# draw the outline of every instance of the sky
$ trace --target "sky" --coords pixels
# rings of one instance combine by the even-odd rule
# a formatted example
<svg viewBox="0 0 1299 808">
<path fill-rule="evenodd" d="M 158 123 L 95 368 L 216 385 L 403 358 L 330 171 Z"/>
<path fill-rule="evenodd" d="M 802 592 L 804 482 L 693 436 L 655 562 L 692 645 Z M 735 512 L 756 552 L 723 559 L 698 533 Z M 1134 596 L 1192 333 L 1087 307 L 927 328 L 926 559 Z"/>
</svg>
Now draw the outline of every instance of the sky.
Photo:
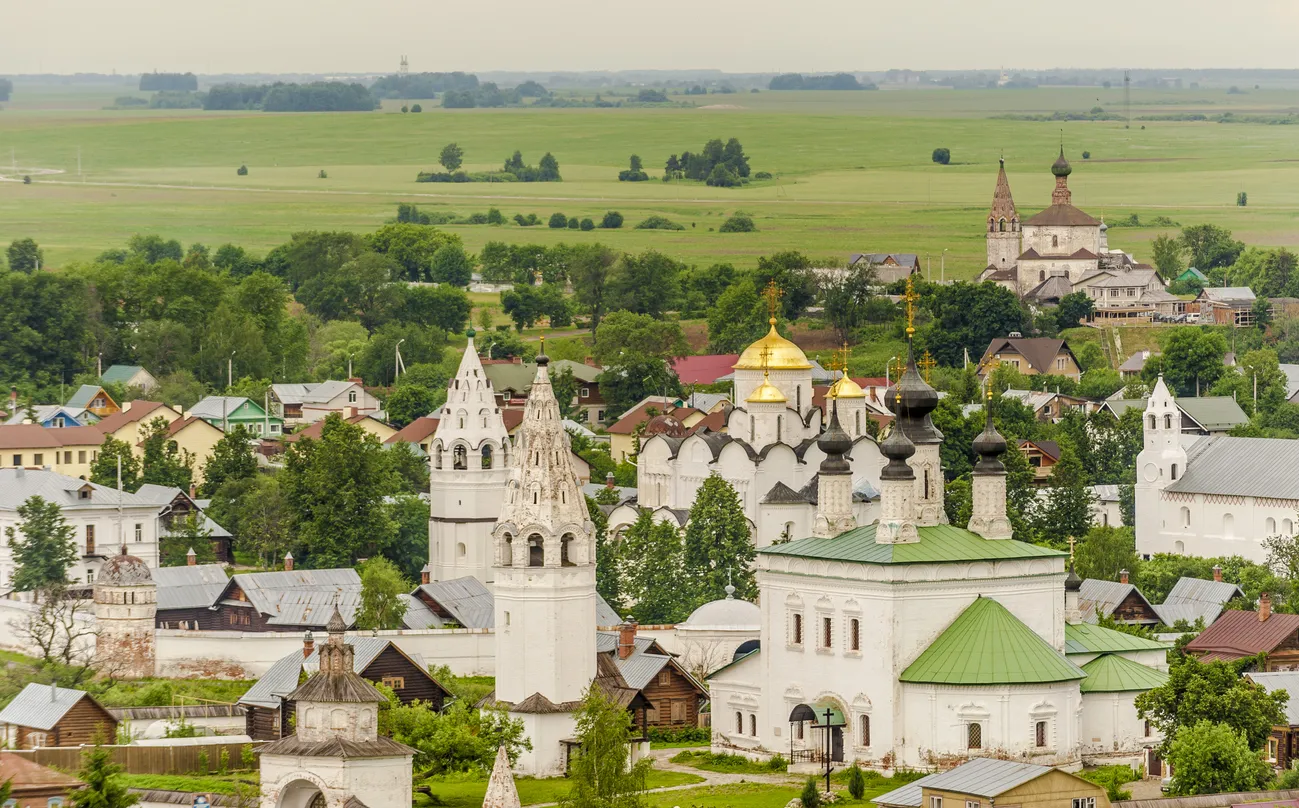
<svg viewBox="0 0 1299 808">
<path fill-rule="evenodd" d="M 715 0 L 596 1 L 560 0 L 239 0 L 0 0 L 0 74 L 97 72 L 190 71 L 203 74 L 373 72 L 395 70 L 402 54 L 408 55 L 412 71 L 549 71 L 712 68 L 730 72 L 816 72 L 841 70 L 1003 68 L 1299 68 L 1299 0 L 1115 0 L 1000 2 L 981 0 Z"/>
</svg>

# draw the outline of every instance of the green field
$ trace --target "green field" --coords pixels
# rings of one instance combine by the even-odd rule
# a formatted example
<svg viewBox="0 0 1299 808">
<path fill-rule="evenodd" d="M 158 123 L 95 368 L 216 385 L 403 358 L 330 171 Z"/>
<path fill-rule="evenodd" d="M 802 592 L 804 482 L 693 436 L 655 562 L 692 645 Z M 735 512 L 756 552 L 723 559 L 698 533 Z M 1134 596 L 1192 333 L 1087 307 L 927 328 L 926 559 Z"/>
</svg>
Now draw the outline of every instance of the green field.
<svg viewBox="0 0 1299 808">
<path fill-rule="evenodd" d="M 496 206 L 504 212 L 598 216 L 617 208 L 628 220 L 623 230 L 582 232 L 534 227 L 450 226 L 472 250 L 491 240 L 543 243 L 598 240 L 632 252 L 654 247 L 689 262 L 752 265 L 758 256 L 787 248 L 837 260 L 854 251 L 930 253 L 935 278 L 945 249 L 948 277 L 969 278 L 985 265 L 981 221 L 991 196 L 998 155 L 1005 154 L 1017 203 L 1027 212 L 1047 205 L 1053 181 L 1048 171 L 1062 136 L 1073 165 L 1074 204 L 1107 217 L 1165 215 L 1182 224 L 1210 222 L 1226 226 L 1251 246 L 1299 246 L 1299 126 L 1170 122 L 1063 122 L 1004 120 L 990 116 L 1121 108 L 1121 90 L 1094 88 L 763 93 L 694 97 L 697 108 L 443 110 L 426 103 L 423 114 L 400 114 L 391 102 L 375 113 L 288 114 L 102 110 L 132 88 L 20 85 L 0 116 L 0 168 L 10 177 L 50 168 L 63 174 L 36 175 L 32 184 L 0 182 L 0 242 L 31 235 L 41 243 L 51 266 L 87 259 L 141 231 L 212 245 L 232 241 L 263 252 L 301 229 L 371 230 L 393 216 L 399 200 L 463 215 Z M 777 178 L 738 189 L 717 189 L 690 182 L 618 183 L 615 177 L 634 151 L 656 176 L 667 154 L 699 149 L 708 138 L 734 136 L 742 141 L 754 171 L 771 171 Z M 1275 114 L 1299 107 L 1299 91 L 1275 90 L 1230 96 L 1220 89 L 1133 91 L 1133 114 Z M 465 149 L 467 170 L 493 169 L 518 148 L 531 163 L 550 150 L 560 162 L 564 183 L 416 184 L 416 171 L 434 168 L 440 146 L 454 140 Z M 1146 244 L 1161 230 L 1114 228 L 1109 242 L 1148 259 Z M 753 215 L 761 232 L 725 235 L 711 230 L 737 209 Z M 637 231 L 630 227 L 653 212 L 685 224 L 685 231 Z M 951 148 L 953 165 L 933 165 L 929 153 L 937 146 Z M 1240 190 L 1249 194 L 1249 208 L 1233 205 Z"/>
</svg>

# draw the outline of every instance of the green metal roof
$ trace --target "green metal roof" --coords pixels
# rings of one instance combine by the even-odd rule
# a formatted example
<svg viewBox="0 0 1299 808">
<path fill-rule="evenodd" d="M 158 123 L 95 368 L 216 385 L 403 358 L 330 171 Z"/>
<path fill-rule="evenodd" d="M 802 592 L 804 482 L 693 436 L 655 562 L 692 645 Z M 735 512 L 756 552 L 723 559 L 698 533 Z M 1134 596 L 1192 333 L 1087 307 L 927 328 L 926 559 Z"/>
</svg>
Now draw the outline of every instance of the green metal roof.
<svg viewBox="0 0 1299 808">
<path fill-rule="evenodd" d="M 1086 674 L 1054 649 L 1044 640 L 994 599 L 980 596 L 955 619 L 899 677 L 902 682 L 959 685 L 997 685 L 1054 682 L 1082 679 Z"/>
<path fill-rule="evenodd" d="M 918 527 L 920 542 L 904 544 L 876 543 L 877 523 L 853 529 L 832 538 L 808 538 L 771 546 L 758 550 L 763 554 L 875 564 L 947 563 L 1066 556 L 1065 552 L 1012 540 L 988 540 L 968 530 L 949 525 Z"/>
<path fill-rule="evenodd" d="M 739 657 L 734 659 L 706 676 L 705 680 L 711 679 L 724 671 L 729 669 L 747 660 L 757 657 L 761 649 L 755 649 Z"/>
<path fill-rule="evenodd" d="M 97 385 L 86 384 L 81 386 L 76 390 L 68 401 L 65 406 L 87 408 L 102 388 Z"/>
<path fill-rule="evenodd" d="M 135 375 L 143 369 L 140 365 L 125 365 L 115 364 L 104 370 L 100 380 L 107 383 L 119 382 L 124 383 L 128 381 Z"/>
<path fill-rule="evenodd" d="M 1079 686 L 1082 693 L 1093 693 L 1145 691 L 1162 686 L 1169 678 L 1167 674 L 1118 655 L 1112 654 L 1105 654 L 1089 662 L 1081 668 L 1088 676 Z"/>
<path fill-rule="evenodd" d="M 1152 650 L 1167 650 L 1172 645 L 1091 624 L 1066 624 L 1065 629 L 1066 642 L 1065 649 L 1067 654 L 1100 653 Z"/>
</svg>

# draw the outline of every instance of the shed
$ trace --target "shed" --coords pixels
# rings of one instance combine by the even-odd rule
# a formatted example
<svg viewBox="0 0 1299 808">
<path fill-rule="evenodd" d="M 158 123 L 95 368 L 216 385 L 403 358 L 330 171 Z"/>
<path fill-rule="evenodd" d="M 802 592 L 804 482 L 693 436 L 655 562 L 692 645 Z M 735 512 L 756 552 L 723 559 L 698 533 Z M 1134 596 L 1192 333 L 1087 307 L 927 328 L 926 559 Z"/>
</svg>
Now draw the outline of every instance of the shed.
<svg viewBox="0 0 1299 808">
<path fill-rule="evenodd" d="M 87 692 L 50 685 L 30 683 L 0 712 L 0 739 L 10 748 L 25 749 L 50 746 L 74 746 L 92 743 L 97 736 L 109 741 L 115 739 L 118 721 Z"/>
<path fill-rule="evenodd" d="M 991 758 L 977 758 L 947 771 L 931 774 L 875 798 L 874 803 L 885 808 L 919 808 L 923 805 L 938 807 L 945 804 L 979 806 L 984 799 L 990 804 L 1014 805 L 1020 808 L 1109 808 L 1110 804 L 1105 789 L 1075 775 L 1045 766 Z"/>
</svg>

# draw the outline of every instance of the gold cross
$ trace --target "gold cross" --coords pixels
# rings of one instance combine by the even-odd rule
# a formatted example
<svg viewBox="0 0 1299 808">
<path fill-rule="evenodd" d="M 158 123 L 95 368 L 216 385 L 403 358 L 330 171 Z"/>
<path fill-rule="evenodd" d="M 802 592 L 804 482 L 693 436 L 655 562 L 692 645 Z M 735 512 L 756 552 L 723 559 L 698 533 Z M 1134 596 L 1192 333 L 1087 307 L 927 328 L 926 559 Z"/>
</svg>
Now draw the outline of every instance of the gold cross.
<svg viewBox="0 0 1299 808">
<path fill-rule="evenodd" d="M 896 384 L 905 369 L 905 359 L 900 355 L 888 359 L 888 371 L 892 374 L 893 382 Z"/>
<path fill-rule="evenodd" d="M 760 352 L 761 361 L 765 376 L 768 370 L 769 355 L 770 357 L 771 349 L 767 346 L 763 346 Z"/>
<path fill-rule="evenodd" d="M 914 303 L 918 301 L 920 297 L 914 290 L 912 280 L 909 275 L 906 280 L 906 284 L 905 293 L 900 297 L 906 304 L 906 310 L 907 326 L 906 333 L 911 336 L 915 331 L 914 324 Z"/>
<path fill-rule="evenodd" d="M 923 369 L 924 376 L 926 383 L 931 383 L 931 376 L 932 370 L 937 364 L 936 360 L 931 356 L 927 349 L 918 362 L 919 367 Z"/>
<path fill-rule="evenodd" d="M 773 278 L 769 283 L 763 293 L 763 295 L 767 300 L 770 318 L 775 319 L 777 306 L 780 299 L 784 294 L 777 286 Z"/>
<path fill-rule="evenodd" d="M 1068 542 L 1070 550 L 1070 557 L 1071 563 L 1074 559 L 1074 554 L 1076 541 L 1075 537 L 1071 536 L 1068 538 Z"/>
</svg>

